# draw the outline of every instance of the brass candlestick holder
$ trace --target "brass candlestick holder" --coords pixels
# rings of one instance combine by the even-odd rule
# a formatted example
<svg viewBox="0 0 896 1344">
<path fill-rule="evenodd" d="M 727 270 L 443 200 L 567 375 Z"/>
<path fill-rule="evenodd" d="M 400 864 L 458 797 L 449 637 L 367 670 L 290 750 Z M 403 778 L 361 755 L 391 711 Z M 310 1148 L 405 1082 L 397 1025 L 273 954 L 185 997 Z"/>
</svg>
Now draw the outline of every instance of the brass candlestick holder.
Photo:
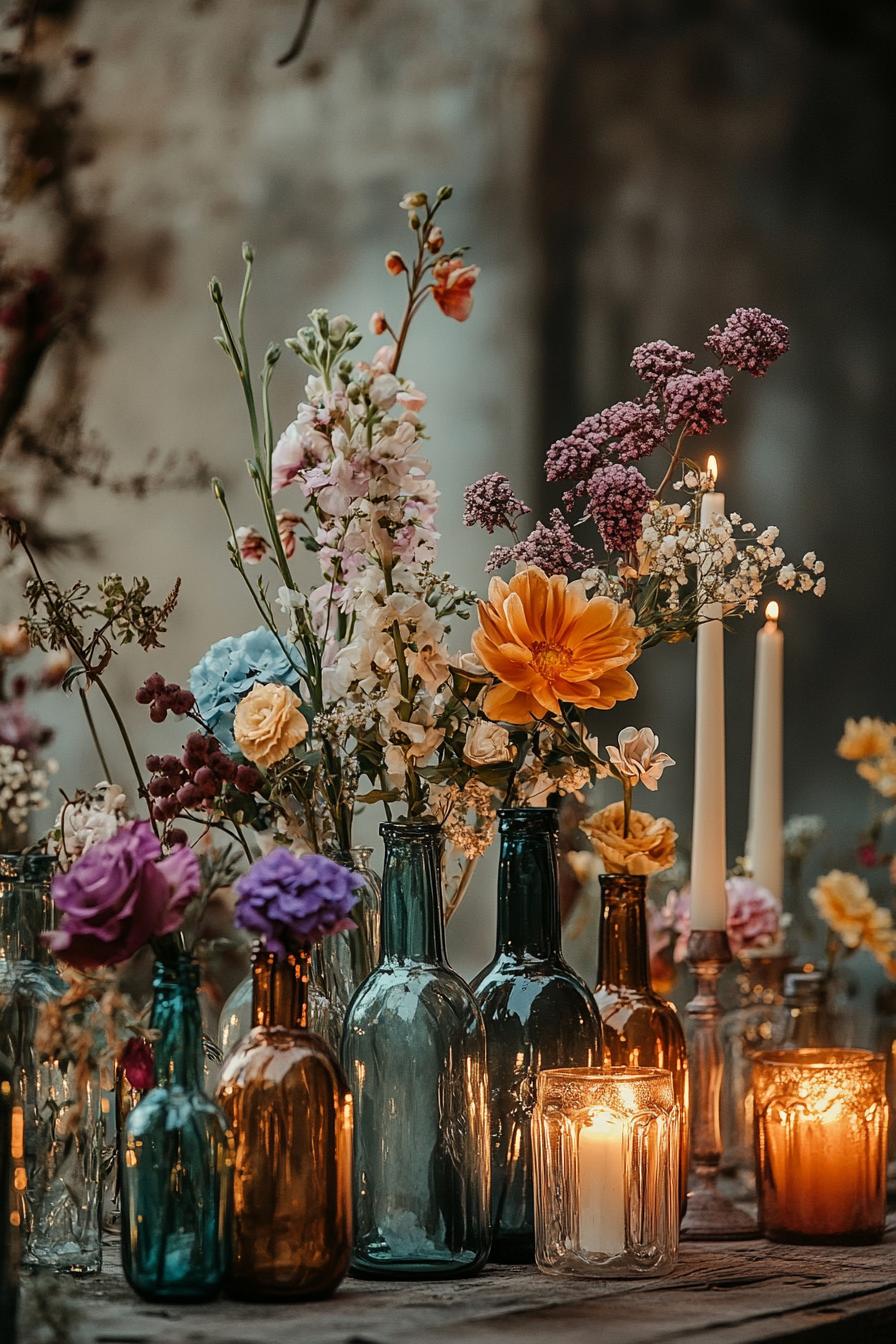
<svg viewBox="0 0 896 1344">
<path fill-rule="evenodd" d="M 689 1044 L 691 1127 L 691 1161 L 686 1213 L 682 1227 L 682 1236 L 691 1240 L 722 1240 L 755 1238 L 759 1235 L 754 1220 L 717 1189 L 722 1149 L 720 1114 L 723 1058 L 719 1034 L 721 1007 L 718 994 L 719 976 L 732 959 L 728 936 L 724 930 L 692 930 L 688 942 L 688 964 L 695 978 L 696 994 L 686 1007 L 692 1026 Z"/>
</svg>

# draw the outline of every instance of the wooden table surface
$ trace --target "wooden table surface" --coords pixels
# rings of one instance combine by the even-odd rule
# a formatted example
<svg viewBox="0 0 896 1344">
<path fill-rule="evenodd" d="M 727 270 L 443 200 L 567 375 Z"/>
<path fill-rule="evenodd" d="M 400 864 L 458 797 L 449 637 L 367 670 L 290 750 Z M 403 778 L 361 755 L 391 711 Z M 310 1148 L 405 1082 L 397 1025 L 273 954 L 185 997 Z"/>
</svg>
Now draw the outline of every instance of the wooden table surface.
<svg viewBox="0 0 896 1344">
<path fill-rule="evenodd" d="M 896 1222 L 882 1245 L 848 1248 L 780 1246 L 761 1241 L 684 1245 L 675 1271 L 665 1279 L 615 1282 L 547 1277 L 530 1268 L 489 1267 L 476 1279 L 433 1283 L 376 1282 L 347 1279 L 333 1300 L 308 1304 L 258 1305 L 225 1300 L 188 1308 L 155 1307 L 135 1299 L 122 1279 L 114 1245 L 109 1248 L 104 1274 L 77 1284 L 76 1299 L 84 1308 L 85 1336 L 94 1344 L 417 1344 L 452 1340 L 460 1344 L 536 1344 L 556 1336 L 557 1344 L 732 1344 L 771 1340 L 896 1342 Z"/>
</svg>

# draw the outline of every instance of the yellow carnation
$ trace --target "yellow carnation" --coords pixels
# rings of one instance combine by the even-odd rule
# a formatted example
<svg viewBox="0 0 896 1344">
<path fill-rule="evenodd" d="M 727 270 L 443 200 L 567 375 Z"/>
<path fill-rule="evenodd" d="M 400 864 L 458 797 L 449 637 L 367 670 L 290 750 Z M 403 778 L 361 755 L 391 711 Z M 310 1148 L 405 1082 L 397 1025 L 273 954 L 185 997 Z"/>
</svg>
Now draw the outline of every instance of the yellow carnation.
<svg viewBox="0 0 896 1344">
<path fill-rule="evenodd" d="M 878 717 L 864 716 L 857 720 L 849 717 L 845 722 L 842 736 L 836 748 L 838 755 L 847 760 L 860 760 L 885 755 L 891 751 L 896 735 L 896 724 L 884 720 Z"/>
<path fill-rule="evenodd" d="M 264 684 L 260 683 L 255 685 L 240 702 L 236 709 L 234 721 L 234 735 L 237 743 L 247 759 L 264 768 L 268 768 L 283 759 L 287 753 L 304 740 L 308 731 L 308 723 L 301 711 L 299 698 L 290 688 L 278 683 Z"/>
<path fill-rule="evenodd" d="M 629 835 L 623 835 L 624 807 L 622 802 L 616 802 L 606 807 L 581 823 L 581 827 L 602 859 L 607 872 L 647 875 L 668 869 L 675 861 L 677 834 L 673 825 L 667 818 L 655 818 L 645 813 L 632 810 L 629 817 Z"/>
<path fill-rule="evenodd" d="M 820 877 L 810 893 L 810 898 L 820 916 L 848 948 L 855 948 L 860 946 L 878 907 L 870 896 L 868 884 L 856 875 L 835 869 Z"/>
</svg>

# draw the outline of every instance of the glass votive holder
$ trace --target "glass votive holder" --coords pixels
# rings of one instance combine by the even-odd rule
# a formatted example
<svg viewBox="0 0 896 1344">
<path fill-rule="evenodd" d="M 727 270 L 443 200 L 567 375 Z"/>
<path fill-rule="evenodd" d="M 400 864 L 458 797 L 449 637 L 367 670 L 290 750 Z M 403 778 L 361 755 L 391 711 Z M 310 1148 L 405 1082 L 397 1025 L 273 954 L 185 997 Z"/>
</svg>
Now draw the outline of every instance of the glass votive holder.
<svg viewBox="0 0 896 1344">
<path fill-rule="evenodd" d="M 538 1074 L 537 1100 L 533 1115 L 535 1234 L 536 1265 L 548 1274 L 614 1278 L 661 1276 L 671 1271 L 677 1258 L 679 1237 L 678 1163 L 680 1115 L 669 1070 L 620 1067 L 607 1069 L 549 1069 Z"/>
<path fill-rule="evenodd" d="M 788 1242 L 861 1244 L 877 1241 L 883 1235 L 886 1203 L 886 1150 L 888 1119 L 884 1057 L 863 1050 L 803 1048 L 762 1053 L 755 1058 L 753 1074 L 755 1159 L 760 1231 L 771 1240 Z"/>
</svg>

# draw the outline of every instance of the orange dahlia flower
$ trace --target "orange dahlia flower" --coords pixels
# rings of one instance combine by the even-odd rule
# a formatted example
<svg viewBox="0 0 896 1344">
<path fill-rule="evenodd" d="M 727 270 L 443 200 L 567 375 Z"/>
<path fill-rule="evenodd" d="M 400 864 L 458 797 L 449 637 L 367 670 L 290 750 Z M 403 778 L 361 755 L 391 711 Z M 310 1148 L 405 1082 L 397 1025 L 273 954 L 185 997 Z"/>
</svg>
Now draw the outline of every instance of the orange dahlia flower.
<svg viewBox="0 0 896 1344">
<path fill-rule="evenodd" d="M 489 585 L 488 600 L 478 602 L 480 628 L 472 636 L 472 646 L 481 663 L 500 683 L 488 691 L 483 710 L 489 719 L 520 724 L 560 711 L 561 700 L 581 708 L 610 708 L 617 702 L 634 698 L 638 686 L 627 669 L 638 655 L 641 632 L 635 625 L 632 609 L 604 596 L 588 597 L 581 580 L 570 582 L 563 576 L 548 577 L 541 569 L 530 565 L 507 582 L 496 576 Z"/>
</svg>

